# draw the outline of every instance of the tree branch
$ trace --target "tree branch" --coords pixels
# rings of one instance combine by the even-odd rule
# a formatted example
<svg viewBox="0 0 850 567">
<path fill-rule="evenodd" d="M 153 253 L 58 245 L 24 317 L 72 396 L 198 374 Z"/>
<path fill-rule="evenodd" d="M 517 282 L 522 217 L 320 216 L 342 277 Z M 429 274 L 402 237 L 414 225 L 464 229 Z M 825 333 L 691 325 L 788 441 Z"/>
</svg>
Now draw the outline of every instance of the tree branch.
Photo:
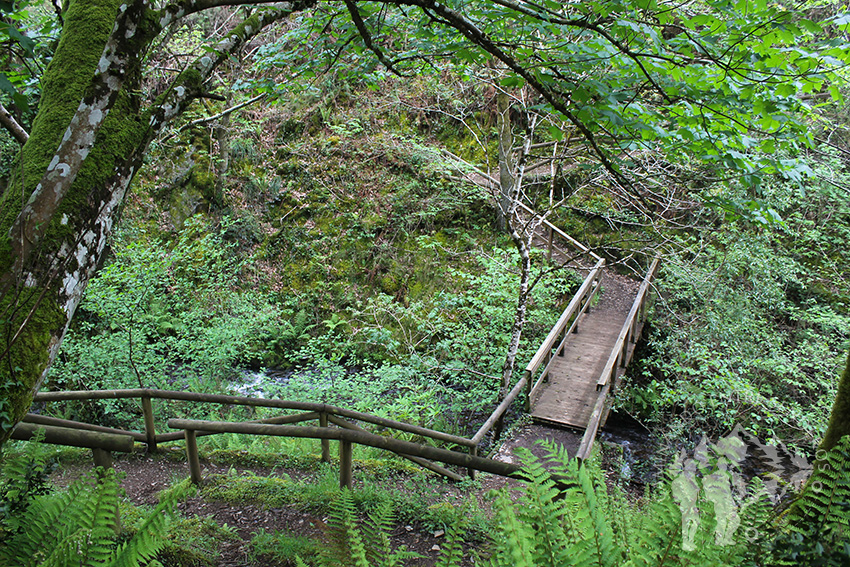
<svg viewBox="0 0 850 567">
<path fill-rule="evenodd" d="M 387 0 L 389 3 L 416 6 L 436 14 L 470 41 L 501 61 L 515 73 L 521 77 L 545 99 L 556 110 L 561 113 L 579 130 L 602 165 L 623 187 L 631 187 L 629 180 L 619 169 L 607 154 L 599 145 L 593 132 L 570 110 L 568 100 L 563 99 L 563 95 L 545 86 L 538 78 L 522 65 L 465 16 L 434 0 Z M 635 191 L 636 197 L 640 198 L 639 192 Z"/>
<path fill-rule="evenodd" d="M 208 123 L 224 117 L 234 112 L 252 104 L 268 96 L 267 93 L 262 93 L 246 101 L 231 107 L 219 113 L 212 116 L 194 120 L 186 124 L 179 129 L 177 134 L 195 126 Z M 176 134 L 173 134 L 166 137 L 163 141 L 171 138 Z"/>
<path fill-rule="evenodd" d="M 4 128 L 22 145 L 26 143 L 29 138 L 29 134 L 24 129 L 15 119 L 4 106 L 0 102 L 0 125 Z"/>
<path fill-rule="evenodd" d="M 166 6 L 158 12 L 160 16 L 159 25 L 163 28 L 186 15 L 217 7 L 232 6 L 263 5 L 290 13 L 301 11 L 314 6 L 318 0 L 298 0 L 283 2 L 271 2 L 267 0 L 179 0 Z"/>
<path fill-rule="evenodd" d="M 364 22 L 361 17 L 358 8 L 353 0 L 343 0 L 356 27 L 367 48 L 372 51 L 380 62 L 390 71 L 400 77 L 404 76 L 400 72 L 396 70 L 393 63 L 387 59 L 382 51 L 373 41 L 371 35 L 366 27 Z"/>
</svg>

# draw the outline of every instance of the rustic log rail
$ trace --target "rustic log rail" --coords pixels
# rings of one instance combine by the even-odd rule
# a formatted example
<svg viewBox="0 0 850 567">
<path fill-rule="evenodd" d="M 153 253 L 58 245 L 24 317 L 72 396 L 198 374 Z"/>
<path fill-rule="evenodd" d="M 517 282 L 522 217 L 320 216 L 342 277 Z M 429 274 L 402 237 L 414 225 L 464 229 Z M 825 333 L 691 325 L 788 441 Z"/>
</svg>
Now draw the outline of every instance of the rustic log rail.
<svg viewBox="0 0 850 567">
<path fill-rule="evenodd" d="M 610 408 L 608 404 L 608 395 L 614 391 L 619 384 L 619 379 L 632 357 L 636 344 L 640 337 L 646 316 L 646 307 L 651 284 L 658 270 L 660 258 L 656 257 L 653 261 L 644 279 L 641 284 L 628 316 L 618 336 L 617 341 L 597 382 L 598 396 L 577 453 L 576 457 L 583 460 L 589 456 L 598 430 L 604 423 Z"/>
<path fill-rule="evenodd" d="M 195 420 L 172 419 L 167 422 L 169 427 L 184 430 L 192 480 L 197 483 L 202 481 L 194 431 L 203 431 L 219 433 L 235 433 L 335 440 L 340 441 L 340 486 L 350 486 L 352 481 L 351 448 L 352 443 L 373 447 L 417 458 L 429 459 L 504 476 L 513 476 L 522 468 L 516 465 L 459 452 L 378 435 L 362 430 L 343 428 L 272 425 L 240 422 L 226 422 Z"/>
<path fill-rule="evenodd" d="M 133 451 L 134 438 L 125 432 L 106 428 L 99 430 L 93 430 L 54 424 L 19 422 L 11 433 L 11 438 L 17 440 L 30 440 L 40 435 L 41 441 L 44 443 L 78 447 L 92 449 L 95 466 L 109 468 L 112 464 L 112 452 L 123 452 L 128 453 Z M 65 422 L 74 424 L 77 422 Z"/>
<path fill-rule="evenodd" d="M 158 444 L 178 440 L 185 440 L 191 476 L 195 482 L 200 482 L 199 458 L 196 437 L 226 432 L 315 438 L 321 440 L 323 461 L 330 462 L 329 440 L 340 440 L 340 483 L 350 487 L 352 479 L 351 444 L 356 443 L 388 450 L 421 466 L 455 481 L 463 480 L 461 475 L 429 461 L 424 455 L 432 455 L 434 460 L 467 468 L 470 472 L 478 470 L 511 476 L 518 470 L 517 466 L 477 457 L 477 441 L 447 433 L 322 403 L 306 402 L 151 389 L 128 389 L 122 390 L 61 391 L 38 393 L 33 400 L 37 402 L 104 399 L 137 399 L 141 402 L 145 432 L 128 431 L 28 413 L 19 427 L 27 430 L 34 427 L 57 428 L 93 436 L 120 437 L 124 440 L 120 450 L 111 445 L 103 449 L 131 451 L 133 441 L 146 444 L 149 451 L 155 451 Z M 187 426 L 184 420 L 169 420 L 169 424 L 184 431 L 157 434 L 152 399 L 253 407 L 300 411 L 300 413 L 238 423 L 210 422 L 218 425 L 203 427 L 194 422 Z M 385 429 L 403 432 L 466 449 L 467 453 L 456 450 L 428 446 L 372 433 L 349 420 L 364 422 Z M 318 421 L 318 427 L 289 425 L 306 421 Z"/>
</svg>

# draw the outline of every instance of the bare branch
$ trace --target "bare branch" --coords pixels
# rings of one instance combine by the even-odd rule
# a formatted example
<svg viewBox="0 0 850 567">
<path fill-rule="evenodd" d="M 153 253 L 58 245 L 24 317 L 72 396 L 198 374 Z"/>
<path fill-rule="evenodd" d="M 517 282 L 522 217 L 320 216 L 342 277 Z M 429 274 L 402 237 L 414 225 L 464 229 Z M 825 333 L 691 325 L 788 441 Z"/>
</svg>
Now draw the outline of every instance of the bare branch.
<svg viewBox="0 0 850 567">
<path fill-rule="evenodd" d="M 219 113 L 212 116 L 194 120 L 186 124 L 179 129 L 178 133 L 182 132 L 193 127 L 211 122 L 224 117 L 234 112 L 252 104 L 266 97 L 268 93 L 263 93 L 246 101 L 231 107 Z M 173 134 L 166 137 L 164 140 L 168 140 L 177 134 Z"/>
<path fill-rule="evenodd" d="M 395 69 L 393 63 L 386 58 L 383 52 L 373 41 L 370 33 L 360 15 L 358 8 L 353 0 L 343 0 L 357 29 L 367 48 L 372 51 L 380 62 L 390 71 L 401 78 L 403 75 Z"/>
<path fill-rule="evenodd" d="M 24 129 L 15 119 L 4 106 L 0 102 L 0 125 L 4 128 L 22 145 L 26 143 L 29 138 L 29 134 Z"/>
</svg>

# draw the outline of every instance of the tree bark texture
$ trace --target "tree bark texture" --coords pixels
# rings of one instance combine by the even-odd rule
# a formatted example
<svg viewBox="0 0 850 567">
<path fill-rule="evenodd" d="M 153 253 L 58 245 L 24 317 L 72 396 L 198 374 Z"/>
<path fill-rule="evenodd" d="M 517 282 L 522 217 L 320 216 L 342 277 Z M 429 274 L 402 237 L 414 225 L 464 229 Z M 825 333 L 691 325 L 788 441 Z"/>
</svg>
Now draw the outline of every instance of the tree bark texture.
<svg viewBox="0 0 850 567">
<path fill-rule="evenodd" d="M 128 189 L 151 140 L 205 90 L 205 84 L 215 68 L 267 25 L 312 4 L 312 0 L 282 5 L 273 10 L 265 10 L 245 20 L 214 47 L 177 76 L 170 88 L 147 106 L 140 96 L 143 60 L 152 43 L 165 27 L 187 14 L 221 3 L 213 1 L 179 2 L 154 11 L 147 0 L 72 0 L 67 10 L 57 50 L 42 79 L 42 97 L 29 139 L 23 147 L 12 180 L 0 200 L 0 444 L 7 439 L 14 424 L 22 419 L 45 378 L 87 284 L 100 263 Z"/>
<path fill-rule="evenodd" d="M 818 449 L 825 450 L 829 450 L 836 446 L 841 438 L 846 435 L 850 435 L 850 352 L 848 352 L 848 356 L 844 370 L 840 380 L 835 400 L 831 411 L 829 423 L 823 439 Z"/>
<path fill-rule="evenodd" d="M 499 169 L 499 179 L 500 191 L 497 212 L 498 227 L 500 231 L 506 230 L 511 209 L 512 190 L 514 185 L 512 154 L 513 136 L 510 114 L 511 102 L 509 96 L 504 91 L 496 91 L 497 109 L 498 151 Z"/>
</svg>

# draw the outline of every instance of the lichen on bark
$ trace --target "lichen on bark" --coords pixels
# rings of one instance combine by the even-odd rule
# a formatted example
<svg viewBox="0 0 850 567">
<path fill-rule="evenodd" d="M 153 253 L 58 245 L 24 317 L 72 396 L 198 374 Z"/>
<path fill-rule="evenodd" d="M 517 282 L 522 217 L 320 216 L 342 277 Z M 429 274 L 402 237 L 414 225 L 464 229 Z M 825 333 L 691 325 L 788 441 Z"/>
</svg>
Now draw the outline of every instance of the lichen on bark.
<svg viewBox="0 0 850 567">
<path fill-rule="evenodd" d="M 40 239 L 33 261 L 11 269 L 20 258 L 15 256 L 13 238 L 20 236 L 10 233 L 31 194 L 48 169 L 72 118 L 77 112 L 91 87 L 97 66 L 115 24 L 120 2 L 116 0 L 74 0 L 68 8 L 65 24 L 55 56 L 42 78 L 43 87 L 39 110 L 29 139 L 22 149 L 10 186 L 0 201 L 0 363 L 0 420 L 5 426 L 0 429 L 0 444 L 8 435 L 8 426 L 18 421 L 25 414 L 55 355 L 82 290 L 79 285 L 93 271 L 97 256 L 88 255 L 85 245 L 101 246 L 113 220 L 97 214 L 85 214 L 108 200 L 106 193 L 115 174 L 116 161 L 127 159 L 125 151 L 142 138 L 137 122 L 105 119 L 96 148 L 86 156 L 76 178 Z M 115 104 L 131 112 L 130 99 L 119 97 Z"/>
<path fill-rule="evenodd" d="M 8 190 L 4 193 L 0 202 L 0 273 L 5 271 L 13 264 L 11 241 L 8 232 L 46 170 L 91 81 L 107 40 L 113 28 L 121 0 L 72 0 L 65 15 L 65 24 L 54 56 L 44 73 L 39 111 L 34 121 L 29 140 L 24 146 L 18 159 Z M 58 232 L 67 234 L 70 229 L 56 222 Z"/>
<path fill-rule="evenodd" d="M 57 51 L 42 79 L 44 92 L 31 137 L 23 149 L 10 188 L 0 198 L 0 340 L 0 416 L 8 423 L 16 423 L 29 407 L 32 394 L 40 387 L 87 283 L 98 265 L 132 179 L 141 163 L 144 150 L 160 129 L 204 92 L 204 84 L 217 65 L 268 24 L 289 14 L 287 10 L 265 10 L 235 28 L 210 54 L 199 57 L 150 108 L 142 109 L 138 93 L 142 75 L 142 60 L 151 42 L 178 13 L 151 10 L 147 0 L 71 0 Z M 0 445 L 8 436 L 8 431 L 0 428 Z"/>
</svg>

